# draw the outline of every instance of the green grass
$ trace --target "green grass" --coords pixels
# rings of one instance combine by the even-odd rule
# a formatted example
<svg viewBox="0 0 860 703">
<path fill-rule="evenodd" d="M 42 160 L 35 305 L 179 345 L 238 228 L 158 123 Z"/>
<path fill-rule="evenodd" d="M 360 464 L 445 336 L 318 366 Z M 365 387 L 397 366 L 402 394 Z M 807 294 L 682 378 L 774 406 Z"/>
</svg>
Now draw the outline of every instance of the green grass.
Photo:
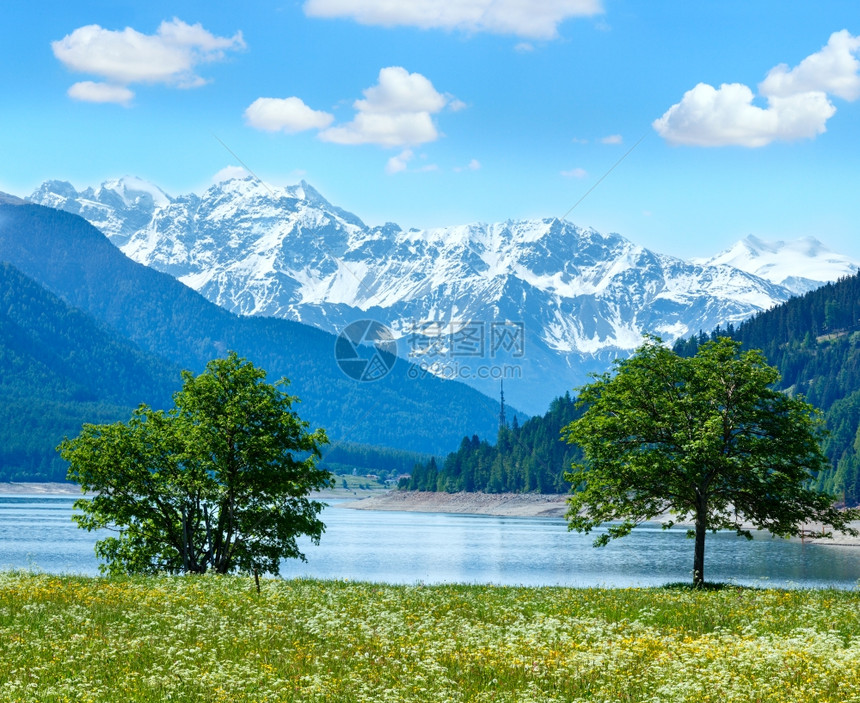
<svg viewBox="0 0 860 703">
<path fill-rule="evenodd" d="M 340 581 L 264 580 L 259 596 L 249 578 L 227 577 L 106 579 L 0 572 L 0 701 L 230 701 L 567 701 L 813 702 L 860 701 L 860 593 L 830 590 L 781 591 L 727 587 L 717 590 L 520 588 L 484 586 L 394 586 Z"/>
</svg>

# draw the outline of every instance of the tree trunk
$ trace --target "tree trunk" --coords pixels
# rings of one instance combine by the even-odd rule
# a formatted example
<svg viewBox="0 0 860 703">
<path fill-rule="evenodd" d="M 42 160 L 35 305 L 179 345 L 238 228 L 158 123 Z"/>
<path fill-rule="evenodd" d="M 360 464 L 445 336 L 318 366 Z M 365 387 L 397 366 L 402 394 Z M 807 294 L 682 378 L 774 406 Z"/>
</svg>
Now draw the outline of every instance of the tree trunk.
<svg viewBox="0 0 860 703">
<path fill-rule="evenodd" d="M 705 540 L 707 529 L 707 517 L 706 506 L 700 505 L 697 509 L 695 528 L 695 543 L 694 554 L 693 583 L 694 587 L 701 587 L 704 583 L 704 568 Z"/>
</svg>

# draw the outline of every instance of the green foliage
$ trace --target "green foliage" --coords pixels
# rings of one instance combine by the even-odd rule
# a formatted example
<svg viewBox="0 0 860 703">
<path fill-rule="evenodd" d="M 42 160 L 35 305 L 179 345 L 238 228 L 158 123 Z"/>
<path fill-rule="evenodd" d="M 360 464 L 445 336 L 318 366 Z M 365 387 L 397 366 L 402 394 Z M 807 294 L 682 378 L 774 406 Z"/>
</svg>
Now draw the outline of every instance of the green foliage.
<svg viewBox="0 0 860 703">
<path fill-rule="evenodd" d="M 410 479 L 400 485 L 402 489 L 446 492 L 475 491 L 492 493 L 511 492 L 566 493 L 570 486 L 564 479 L 564 471 L 578 454 L 578 450 L 562 441 L 560 432 L 578 413 L 569 393 L 551 402 L 548 412 L 542 417 L 531 418 L 520 426 L 515 416 L 511 427 L 500 427 L 495 446 L 476 436 L 464 437 L 457 451 L 448 455 L 440 468 L 435 459 L 414 467 Z"/>
<path fill-rule="evenodd" d="M 173 369 L 172 386 L 161 396 L 149 395 L 145 374 L 139 374 L 140 384 L 128 383 L 118 374 L 117 385 L 131 393 L 115 404 L 133 408 L 143 401 L 155 407 L 169 406 L 169 394 L 178 387 L 178 368 L 201 372 L 209 359 L 221 357 L 231 349 L 278 377 L 292 378 L 291 390 L 304 400 L 302 415 L 316 426 L 325 426 L 333 439 L 388 447 L 436 455 L 456 446 L 464 431 L 486 434 L 497 428 L 499 404 L 464 384 L 444 381 L 435 377 L 409 378 L 407 363 L 398 361 L 388 375 L 374 383 L 359 383 L 345 376 L 335 363 L 335 336 L 303 324 L 281 319 L 237 316 L 211 303 L 170 276 L 132 262 L 84 219 L 68 213 L 30 204 L 16 206 L 0 204 L 0 261 L 7 261 L 78 314 L 79 334 L 69 317 L 68 333 L 53 338 L 49 325 L 37 348 L 61 351 L 67 339 L 79 343 L 79 353 L 94 360 L 86 366 L 98 372 L 102 361 L 97 361 L 99 344 L 84 352 L 92 328 L 108 329 L 115 339 L 148 358 L 158 357 L 160 366 Z M 109 402 L 110 384 L 89 385 L 86 374 L 72 363 L 54 373 L 66 384 L 65 372 L 77 372 L 69 385 L 82 386 L 91 402 Z M 42 377 L 27 371 L 20 386 L 27 392 L 38 387 Z M 40 411 L 41 396 L 34 406 L 36 414 Z M 123 364 L 102 367 L 111 370 Z"/>
<path fill-rule="evenodd" d="M 307 426 L 290 408 L 295 399 L 275 385 L 265 383 L 266 373 L 231 352 L 226 359 L 212 360 L 198 377 L 183 371 L 183 389 L 174 395 L 175 406 L 167 413 L 141 405 L 126 424 L 85 425 L 78 438 L 63 441 L 58 450 L 70 464 L 68 478 L 96 496 L 76 502 L 75 522 L 87 530 L 111 528 L 120 534 L 97 541 L 96 552 L 107 563 L 100 568 L 110 573 L 228 573 L 234 571 L 278 574 L 280 559 L 302 556 L 295 541 L 298 535 L 309 535 L 317 544 L 324 527 L 317 517 L 323 505 L 306 497 L 309 491 L 332 485 L 329 473 L 315 466 L 320 446 L 328 441 L 323 430 L 308 433 Z"/>
<path fill-rule="evenodd" d="M 703 343 L 727 335 L 750 349 L 759 348 L 782 375 L 775 387 L 800 395 L 824 412 L 825 425 L 831 434 L 822 445 L 831 466 L 815 478 L 815 486 L 844 499 L 847 505 L 860 505 L 860 444 L 855 448 L 855 439 L 860 429 L 860 403 L 856 395 L 860 389 L 860 274 L 827 285 L 759 314 L 735 328 L 731 326 L 676 342 L 674 350 L 683 356 L 692 356 Z"/>
<path fill-rule="evenodd" d="M 581 389 L 578 402 L 586 411 L 565 429 L 566 440 L 583 448 L 584 460 L 575 464 L 567 477 L 578 490 L 569 498 L 568 527 L 586 533 L 604 523 L 614 523 L 595 542 L 596 547 L 628 534 L 638 524 L 670 513 L 669 527 L 676 521 L 691 521 L 695 526 L 694 582 L 703 583 L 705 536 L 708 530 L 730 529 L 751 539 L 747 523 L 781 537 L 799 535 L 805 524 L 813 522 L 851 532 L 847 522 L 860 516 L 858 511 L 838 512 L 831 496 L 808 487 L 809 480 L 827 465 L 819 445 L 821 431 L 819 415 L 809 403 L 772 389 L 780 376 L 759 351 L 740 352 L 740 343 L 725 337 L 702 345 L 695 357 L 683 357 L 664 347 L 658 338 L 652 338 L 631 357 L 616 364 L 616 374 L 605 374 Z"/>
</svg>

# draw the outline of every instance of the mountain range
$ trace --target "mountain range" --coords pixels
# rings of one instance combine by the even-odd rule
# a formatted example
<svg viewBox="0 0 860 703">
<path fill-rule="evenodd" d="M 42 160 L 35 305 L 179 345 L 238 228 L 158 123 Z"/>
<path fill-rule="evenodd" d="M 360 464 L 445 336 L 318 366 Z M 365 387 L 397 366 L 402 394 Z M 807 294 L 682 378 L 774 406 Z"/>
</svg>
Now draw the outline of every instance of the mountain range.
<svg viewBox="0 0 860 703">
<path fill-rule="evenodd" d="M 813 478 L 812 485 L 835 496 L 842 504 L 860 506 L 860 273 L 824 285 L 754 316 L 732 329 L 713 329 L 710 334 L 700 333 L 675 342 L 674 351 L 683 356 L 694 356 L 702 344 L 722 336 L 731 336 L 748 349 L 762 349 L 769 363 L 779 370 L 781 377 L 775 386 L 793 395 L 801 395 L 821 411 L 826 430 L 821 447 L 832 465 Z M 446 491 L 471 490 L 487 491 L 566 492 L 571 487 L 562 477 L 580 450 L 564 442 L 559 431 L 582 412 L 568 393 L 551 402 L 548 413 L 500 429 L 494 436 L 464 438 L 457 451 L 452 451 L 443 462 L 434 458 L 412 470 L 411 477 L 400 482 L 401 487 L 413 490 Z"/>
<path fill-rule="evenodd" d="M 464 384 L 416 374 L 412 366 L 400 360 L 385 376 L 371 382 L 359 381 L 339 368 L 335 335 L 291 320 L 238 316 L 210 302 L 174 278 L 130 260 L 85 219 L 62 211 L 0 196 L 0 396 L 0 481 L 19 476 L 61 478 L 53 449 L 65 435 L 78 433 L 81 423 L 127 419 L 132 408 L 141 402 L 164 408 L 180 384 L 180 368 L 199 373 L 208 361 L 233 349 L 267 371 L 271 380 L 286 376 L 291 382 L 288 390 L 302 401 L 296 411 L 314 427 L 324 427 L 333 441 L 327 452 L 346 442 L 439 454 L 455 447 L 465 433 L 492 434 L 498 426 L 500 404 Z"/>
<path fill-rule="evenodd" d="M 643 332 L 656 333 L 669 342 L 696 332 L 741 321 L 809 289 L 859 270 L 858 262 L 831 253 L 813 238 L 794 243 L 767 242 L 751 237 L 709 260 L 690 261 L 650 251 L 616 234 L 605 234 L 558 219 L 522 220 L 408 231 L 393 223 L 371 227 L 352 214 L 330 203 L 308 183 L 287 187 L 272 186 L 249 176 L 216 183 L 202 193 L 170 197 L 161 188 L 137 178 L 125 177 L 79 191 L 67 182 L 47 181 L 30 196 L 30 201 L 83 216 L 131 259 L 172 276 L 223 308 L 241 315 L 277 317 L 300 322 L 337 334 L 356 321 L 373 320 L 390 330 L 400 356 L 410 359 L 420 374 L 456 378 L 489 395 L 497 395 L 500 379 L 510 402 L 528 413 L 541 413 L 556 395 L 586 381 L 588 372 L 605 370 L 612 360 L 640 345 Z"/>
</svg>

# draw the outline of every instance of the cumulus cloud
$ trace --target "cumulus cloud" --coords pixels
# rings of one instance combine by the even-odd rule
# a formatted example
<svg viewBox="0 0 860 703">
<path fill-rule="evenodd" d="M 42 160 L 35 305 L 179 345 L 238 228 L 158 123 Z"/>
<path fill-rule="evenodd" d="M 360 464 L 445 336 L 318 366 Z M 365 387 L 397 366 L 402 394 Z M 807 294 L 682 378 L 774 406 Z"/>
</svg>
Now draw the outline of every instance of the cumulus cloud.
<svg viewBox="0 0 860 703">
<path fill-rule="evenodd" d="M 425 29 L 459 30 L 471 33 L 483 32 L 495 34 L 512 35 L 528 39 L 551 39 L 558 36 L 558 24 L 570 18 L 596 15 L 603 12 L 602 0 L 410 0 L 406 2 L 392 2 L 388 0 L 305 0 L 304 11 L 308 16 L 324 18 L 350 18 L 362 24 L 388 27 L 409 26 Z"/>
<path fill-rule="evenodd" d="M 200 24 L 190 25 L 175 18 L 161 23 L 154 35 L 144 34 L 130 27 L 120 31 L 109 30 L 95 24 L 83 26 L 51 44 L 55 57 L 71 71 L 99 76 L 105 83 L 83 82 L 72 86 L 76 99 L 90 99 L 94 96 L 119 96 L 121 89 L 131 92 L 126 86 L 135 83 L 164 84 L 181 88 L 191 88 L 203 85 L 206 81 L 194 72 L 199 64 L 222 60 L 228 51 L 246 47 L 240 31 L 232 37 L 218 37 L 205 30 Z M 120 102 L 102 99 L 98 102 Z"/>
<path fill-rule="evenodd" d="M 387 161 L 385 169 L 386 173 L 393 174 L 403 172 L 408 170 L 412 172 L 429 172 L 438 171 L 438 165 L 434 164 L 426 164 L 418 168 L 409 169 L 409 164 L 415 157 L 414 151 L 407 149 L 397 155 L 392 157 Z M 422 154 L 420 158 L 424 159 L 427 156 Z"/>
<path fill-rule="evenodd" d="M 573 169 L 560 172 L 563 177 L 570 178 L 583 179 L 588 175 L 586 170 L 578 167 Z"/>
<path fill-rule="evenodd" d="M 783 63 L 771 69 L 758 87 L 759 97 L 766 99 L 767 107 L 755 105 L 753 91 L 748 86 L 737 83 L 722 84 L 718 89 L 702 82 L 685 93 L 682 99 L 652 124 L 655 130 L 672 144 L 703 146 L 738 145 L 748 147 L 762 147 L 776 140 L 789 141 L 814 137 L 826 131 L 826 121 L 837 112 L 828 95 L 852 101 L 860 97 L 860 63 L 856 56 L 860 46 L 860 39 L 843 30 L 832 34 L 826 46 L 806 58 L 792 70 Z"/>
<path fill-rule="evenodd" d="M 468 164 L 464 167 L 455 167 L 452 169 L 456 172 L 471 171 L 475 171 L 480 170 L 481 166 L 480 162 L 476 159 L 471 159 Z"/>
<path fill-rule="evenodd" d="M 615 145 L 623 143 L 623 138 L 621 134 L 617 134 L 605 136 L 600 140 L 602 144 Z"/>
<path fill-rule="evenodd" d="M 249 171 L 242 166 L 229 165 L 216 172 L 213 176 L 211 181 L 215 184 L 237 178 L 240 179 L 244 178 L 250 175 Z"/>
<path fill-rule="evenodd" d="M 302 100 L 296 97 L 286 98 L 257 98 L 245 111 L 244 116 L 247 123 L 254 128 L 269 131 L 284 131 L 290 133 L 294 133 L 311 129 L 323 129 L 333 122 L 334 116 L 323 111 L 314 110 L 306 105 Z"/>
<path fill-rule="evenodd" d="M 784 63 L 773 68 L 758 88 L 763 96 L 787 97 L 806 92 L 824 92 L 849 101 L 856 100 L 860 95 L 860 62 L 855 55 L 860 47 L 860 37 L 854 37 L 846 29 L 832 34 L 826 46 L 820 51 L 807 57 L 792 70 Z"/>
<path fill-rule="evenodd" d="M 401 172 L 406 170 L 408 166 L 408 162 L 414 158 L 414 153 L 410 150 L 404 150 L 399 154 L 390 158 L 387 163 L 385 169 L 386 173 L 393 174 Z"/>
<path fill-rule="evenodd" d="M 363 91 L 364 99 L 356 100 L 353 105 L 357 112 L 351 122 L 331 127 L 320 132 L 320 139 L 338 144 L 374 144 L 386 147 L 415 145 L 436 140 L 439 134 L 432 116 L 450 104 L 457 108 L 459 102 L 452 96 L 440 94 L 426 77 L 417 73 L 410 73 L 402 67 L 388 67 L 380 70 L 377 84 Z"/>
<path fill-rule="evenodd" d="M 134 92 L 123 86 L 113 85 L 108 83 L 104 83 L 88 81 L 84 81 L 73 84 L 66 93 L 72 98 L 81 101 L 101 103 L 115 103 L 124 105 L 128 105 L 134 96 Z"/>
<path fill-rule="evenodd" d="M 769 98 L 767 109 L 753 105 L 753 92 L 748 86 L 741 84 L 723 84 L 717 89 L 701 82 L 685 94 L 681 102 L 675 105 L 652 125 L 669 143 L 700 146 L 718 146 L 737 145 L 749 147 L 762 147 L 776 140 L 793 140 L 813 137 L 825 131 L 825 123 L 837 110 L 822 92 L 810 92 L 782 98 Z"/>
</svg>

